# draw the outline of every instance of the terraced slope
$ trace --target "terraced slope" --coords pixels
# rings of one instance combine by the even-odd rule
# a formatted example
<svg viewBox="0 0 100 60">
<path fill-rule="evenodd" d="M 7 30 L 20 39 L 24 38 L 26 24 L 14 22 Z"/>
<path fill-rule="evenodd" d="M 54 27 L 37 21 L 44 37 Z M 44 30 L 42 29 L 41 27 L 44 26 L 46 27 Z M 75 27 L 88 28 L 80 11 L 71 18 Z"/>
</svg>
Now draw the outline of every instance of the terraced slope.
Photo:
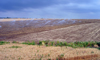
<svg viewBox="0 0 100 60">
<path fill-rule="evenodd" d="M 35 33 L 31 33 L 23 36 L 21 36 L 17 38 L 11 39 L 6 39 L 9 41 L 25 41 L 29 40 L 30 41 L 35 40 L 36 41 L 43 40 L 58 41 L 65 41 L 69 42 L 80 41 L 100 41 L 100 23 L 89 23 L 87 24 L 83 24 L 79 25 L 71 26 L 65 28 L 61 28 L 47 31 Z"/>
</svg>

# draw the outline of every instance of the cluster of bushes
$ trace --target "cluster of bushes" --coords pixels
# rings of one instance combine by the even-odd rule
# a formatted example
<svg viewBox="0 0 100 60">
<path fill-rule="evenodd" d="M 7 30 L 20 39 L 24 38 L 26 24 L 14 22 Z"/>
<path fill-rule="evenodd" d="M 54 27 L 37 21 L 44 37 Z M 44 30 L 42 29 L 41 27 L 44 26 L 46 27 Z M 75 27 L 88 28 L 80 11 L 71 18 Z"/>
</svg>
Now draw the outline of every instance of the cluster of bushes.
<svg viewBox="0 0 100 60">
<path fill-rule="evenodd" d="M 33 45 L 37 44 L 33 41 L 31 42 L 27 41 L 29 42 L 24 42 L 21 44 Z"/>
<path fill-rule="evenodd" d="M 0 45 L 7 44 L 11 42 L 1 41 L 0 40 Z"/>
<path fill-rule="evenodd" d="M 61 42 L 57 41 L 58 42 L 48 41 L 38 41 L 40 42 L 36 44 L 38 45 L 42 45 L 49 46 L 69 46 L 74 48 L 81 47 L 94 47 L 92 46 L 96 45 L 100 46 L 100 42 L 95 42 L 91 41 L 87 42 L 73 42 L 69 43 L 65 42 Z M 35 45 L 36 43 L 33 41 L 31 42 L 25 42 L 21 44 Z"/>
<path fill-rule="evenodd" d="M 98 49 L 100 50 L 100 42 L 95 42 L 91 41 L 85 42 L 72 42 L 68 43 L 66 42 L 62 42 L 56 41 L 58 42 L 50 41 L 46 40 L 48 41 L 40 41 L 37 43 L 33 41 L 31 42 L 27 41 L 29 42 L 24 42 L 21 44 L 34 45 L 39 45 L 52 46 L 62 46 L 60 47 L 65 46 L 67 46 L 75 48 L 82 47 L 93 47 L 94 45 L 98 45 L 99 47 Z M 10 43 L 10 42 L 0 41 L 0 45 L 6 44 Z M 18 43 L 15 41 L 11 42 L 13 43 Z"/>
</svg>

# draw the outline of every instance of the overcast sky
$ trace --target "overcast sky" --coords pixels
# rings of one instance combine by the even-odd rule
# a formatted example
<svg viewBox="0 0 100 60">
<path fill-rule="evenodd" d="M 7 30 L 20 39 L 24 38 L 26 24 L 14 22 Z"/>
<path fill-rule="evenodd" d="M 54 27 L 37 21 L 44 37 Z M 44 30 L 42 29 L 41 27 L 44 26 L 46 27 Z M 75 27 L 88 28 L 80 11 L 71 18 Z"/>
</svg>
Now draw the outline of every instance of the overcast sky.
<svg viewBox="0 0 100 60">
<path fill-rule="evenodd" d="M 19 17 L 34 18 L 57 18 L 72 19 L 100 19 L 100 0 L 0 0 L 0 17 Z"/>
</svg>

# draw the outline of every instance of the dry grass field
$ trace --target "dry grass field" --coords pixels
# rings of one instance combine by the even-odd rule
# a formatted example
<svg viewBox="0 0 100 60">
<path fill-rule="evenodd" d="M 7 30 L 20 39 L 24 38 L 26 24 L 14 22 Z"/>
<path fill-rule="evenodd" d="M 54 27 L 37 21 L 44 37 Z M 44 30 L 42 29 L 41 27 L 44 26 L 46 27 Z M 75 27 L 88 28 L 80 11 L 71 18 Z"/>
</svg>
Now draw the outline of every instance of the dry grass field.
<svg viewBox="0 0 100 60">
<path fill-rule="evenodd" d="M 51 60 L 49 59 L 54 60 L 58 60 L 56 59 L 63 60 L 100 60 L 100 51 L 98 49 L 92 48 L 78 48 L 74 49 L 76 48 L 66 47 L 68 48 L 64 47 L 61 47 L 57 46 L 59 47 L 51 46 L 47 46 L 49 47 L 44 46 L 32 45 L 16 44 L 11 44 L 13 43 L 10 44 L 0 45 L 0 60 L 37 60 L 35 59 L 40 60 Z"/>
</svg>

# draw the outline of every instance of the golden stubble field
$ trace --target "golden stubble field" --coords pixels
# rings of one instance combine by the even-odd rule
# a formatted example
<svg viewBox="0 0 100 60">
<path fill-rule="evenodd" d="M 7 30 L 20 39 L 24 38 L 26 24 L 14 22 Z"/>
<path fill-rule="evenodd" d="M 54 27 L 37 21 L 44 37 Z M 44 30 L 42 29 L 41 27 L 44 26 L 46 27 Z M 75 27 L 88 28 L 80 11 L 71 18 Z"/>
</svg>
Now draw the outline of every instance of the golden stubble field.
<svg viewBox="0 0 100 60">
<path fill-rule="evenodd" d="M 11 43 L 10 44 L 0 45 L 0 60 L 37 60 L 35 59 L 39 60 L 39 59 L 43 60 L 47 60 L 51 59 L 52 60 L 56 60 L 57 58 L 61 60 L 99 60 L 100 58 L 100 51 L 98 49 L 92 48 L 76 48 L 66 47 L 68 48 L 64 47 L 48 46 L 49 47 L 45 46 L 31 45 L 17 44 L 16 42 L 15 44 Z M 19 46 L 19 48 L 12 48 L 12 46 Z"/>
</svg>

